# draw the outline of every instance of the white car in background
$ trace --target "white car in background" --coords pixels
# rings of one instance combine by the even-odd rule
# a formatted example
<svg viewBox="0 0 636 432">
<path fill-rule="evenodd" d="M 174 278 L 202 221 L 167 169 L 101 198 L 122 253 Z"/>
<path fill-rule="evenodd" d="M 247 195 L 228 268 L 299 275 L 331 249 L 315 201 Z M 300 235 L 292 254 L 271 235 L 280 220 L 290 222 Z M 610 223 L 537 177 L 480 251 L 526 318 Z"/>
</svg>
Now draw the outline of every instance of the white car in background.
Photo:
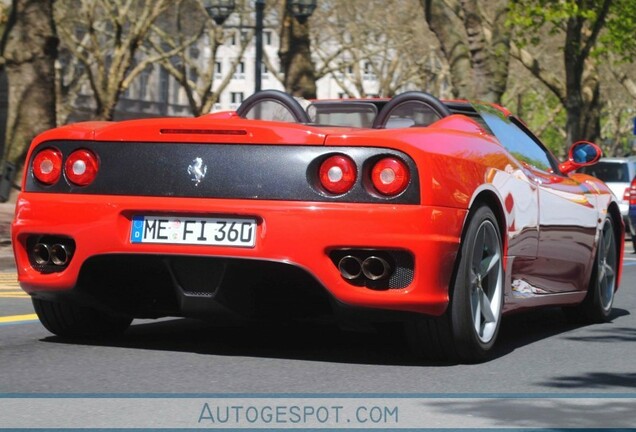
<svg viewBox="0 0 636 432">
<path fill-rule="evenodd" d="M 635 230 L 630 220 L 629 215 L 630 184 L 636 175 L 636 156 L 628 157 L 611 157 L 601 158 L 595 165 L 581 168 L 579 171 L 593 176 L 605 182 L 619 200 L 619 207 L 625 223 L 626 232 L 630 234 L 635 250 L 636 248 Z"/>
</svg>

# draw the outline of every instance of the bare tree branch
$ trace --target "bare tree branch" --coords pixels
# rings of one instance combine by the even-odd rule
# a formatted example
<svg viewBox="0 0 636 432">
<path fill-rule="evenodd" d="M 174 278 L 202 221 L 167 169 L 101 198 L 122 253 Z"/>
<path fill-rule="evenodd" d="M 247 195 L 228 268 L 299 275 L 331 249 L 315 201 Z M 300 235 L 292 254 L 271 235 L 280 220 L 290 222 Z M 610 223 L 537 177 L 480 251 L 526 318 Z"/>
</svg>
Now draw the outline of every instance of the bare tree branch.
<svg viewBox="0 0 636 432">
<path fill-rule="evenodd" d="M 179 83 L 185 94 L 192 113 L 196 116 L 210 112 L 219 98 L 220 94 L 230 83 L 247 48 L 253 38 L 252 32 L 242 34 L 246 37 L 241 37 L 236 56 L 231 62 L 229 69 L 223 72 L 220 82 L 216 77 L 215 66 L 217 58 L 217 52 L 223 41 L 223 29 L 214 25 L 208 18 L 200 0 L 185 2 L 179 6 L 176 21 L 172 24 L 175 31 L 167 31 L 155 25 L 152 30 L 153 37 L 149 38 L 149 46 L 155 54 L 151 57 L 153 61 L 160 64 Z M 209 41 L 210 57 L 204 63 L 189 56 L 187 48 L 197 46 L 203 37 Z M 192 22 L 194 16 L 205 17 L 200 27 Z M 192 32 L 191 37 L 183 38 L 186 31 Z M 189 71 L 195 76 L 196 80 L 190 79 Z"/>
<path fill-rule="evenodd" d="M 521 64 L 549 89 L 554 93 L 557 98 L 565 105 L 566 97 L 566 92 L 565 85 L 552 73 L 544 69 L 541 65 L 538 59 L 526 50 L 518 47 L 516 44 L 512 43 L 510 47 L 510 55 L 514 58 L 521 62 Z"/>
</svg>

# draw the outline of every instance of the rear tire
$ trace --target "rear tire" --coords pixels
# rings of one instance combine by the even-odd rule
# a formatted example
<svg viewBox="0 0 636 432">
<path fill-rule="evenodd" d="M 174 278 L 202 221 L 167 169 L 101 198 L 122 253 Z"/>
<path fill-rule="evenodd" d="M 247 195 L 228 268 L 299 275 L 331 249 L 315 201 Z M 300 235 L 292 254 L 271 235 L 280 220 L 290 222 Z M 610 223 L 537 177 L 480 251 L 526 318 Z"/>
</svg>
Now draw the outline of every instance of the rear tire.
<svg viewBox="0 0 636 432">
<path fill-rule="evenodd" d="M 35 311 L 40 321 L 44 327 L 52 333 L 59 336 L 70 337 L 112 336 L 121 334 L 129 327 L 132 321 L 130 317 L 109 314 L 102 311 L 87 307 L 79 306 L 69 302 L 55 302 L 34 298 L 32 300 Z"/>
<path fill-rule="evenodd" d="M 482 206 L 472 213 L 462 242 L 458 265 L 451 285 L 450 303 L 445 314 L 438 318 L 419 318 L 407 324 L 407 338 L 417 354 L 436 360 L 457 361 L 472 363 L 486 361 L 490 356 L 500 328 L 503 304 L 504 279 L 502 239 L 496 218 L 490 207 Z"/>
<path fill-rule="evenodd" d="M 613 223 L 611 217 L 606 217 L 600 235 L 594 264 L 587 294 L 582 303 L 574 307 L 564 308 L 566 315 L 576 321 L 592 323 L 600 323 L 609 321 L 616 289 L 616 282 L 618 258 L 618 251 Z"/>
</svg>

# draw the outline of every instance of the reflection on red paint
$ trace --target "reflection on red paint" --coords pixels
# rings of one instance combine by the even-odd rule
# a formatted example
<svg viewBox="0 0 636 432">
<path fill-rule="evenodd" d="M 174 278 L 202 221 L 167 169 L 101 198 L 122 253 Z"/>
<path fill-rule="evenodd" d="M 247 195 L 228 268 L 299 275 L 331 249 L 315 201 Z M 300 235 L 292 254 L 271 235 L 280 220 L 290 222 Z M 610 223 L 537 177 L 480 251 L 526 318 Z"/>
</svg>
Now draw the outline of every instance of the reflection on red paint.
<svg viewBox="0 0 636 432">
<path fill-rule="evenodd" d="M 511 193 L 510 193 L 506 196 L 505 201 L 505 206 L 507 213 L 511 213 L 513 209 L 514 201 L 513 197 Z"/>
</svg>

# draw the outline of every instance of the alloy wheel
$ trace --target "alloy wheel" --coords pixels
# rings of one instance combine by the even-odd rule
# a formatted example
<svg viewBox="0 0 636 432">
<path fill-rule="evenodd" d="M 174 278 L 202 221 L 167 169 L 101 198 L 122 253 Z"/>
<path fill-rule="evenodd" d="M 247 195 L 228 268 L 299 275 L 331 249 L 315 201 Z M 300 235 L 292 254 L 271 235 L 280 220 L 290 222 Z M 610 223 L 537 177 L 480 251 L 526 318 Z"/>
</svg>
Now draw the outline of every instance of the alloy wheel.
<svg viewBox="0 0 636 432">
<path fill-rule="evenodd" d="M 468 284 L 470 288 L 470 303 L 474 328 L 477 336 L 482 343 L 487 343 L 491 341 L 495 334 L 501 314 L 501 297 L 503 293 L 503 282 L 502 257 L 500 241 L 495 227 L 491 221 L 485 219 L 478 229 L 473 246 L 473 251 Z"/>
</svg>

